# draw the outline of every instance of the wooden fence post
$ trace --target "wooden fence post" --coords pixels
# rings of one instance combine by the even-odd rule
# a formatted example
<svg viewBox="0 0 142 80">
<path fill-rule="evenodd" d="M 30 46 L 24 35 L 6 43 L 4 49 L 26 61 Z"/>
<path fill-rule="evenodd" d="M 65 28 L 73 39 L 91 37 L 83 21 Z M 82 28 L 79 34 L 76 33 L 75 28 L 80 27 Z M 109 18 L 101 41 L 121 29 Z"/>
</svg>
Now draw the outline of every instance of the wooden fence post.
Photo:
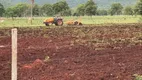
<svg viewBox="0 0 142 80">
<path fill-rule="evenodd" d="M 15 28 L 11 30 L 12 36 L 12 67 L 11 76 L 11 80 L 17 80 L 17 29 Z"/>
</svg>

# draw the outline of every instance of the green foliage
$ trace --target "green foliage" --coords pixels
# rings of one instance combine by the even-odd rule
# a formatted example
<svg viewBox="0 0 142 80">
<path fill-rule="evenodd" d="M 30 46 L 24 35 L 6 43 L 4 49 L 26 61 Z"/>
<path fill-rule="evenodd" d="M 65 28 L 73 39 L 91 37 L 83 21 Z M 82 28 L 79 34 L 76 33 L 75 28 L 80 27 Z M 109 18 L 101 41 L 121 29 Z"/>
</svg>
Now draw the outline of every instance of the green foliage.
<svg viewBox="0 0 142 80">
<path fill-rule="evenodd" d="M 0 17 L 2 17 L 4 12 L 5 12 L 4 6 L 0 3 Z"/>
<path fill-rule="evenodd" d="M 135 80 L 142 80 L 142 76 L 137 74 L 134 74 Z"/>
<path fill-rule="evenodd" d="M 97 7 L 93 0 L 88 0 L 86 4 L 85 5 L 85 14 L 91 16 L 91 15 L 95 15 L 96 13 Z"/>
<path fill-rule="evenodd" d="M 101 9 L 103 10 L 97 10 L 97 15 L 107 15 L 108 14 L 107 10 Z"/>
<path fill-rule="evenodd" d="M 142 15 L 142 0 L 139 0 L 135 6 L 134 10 L 135 14 L 139 14 Z"/>
<path fill-rule="evenodd" d="M 21 4 L 17 4 L 14 8 L 15 14 L 19 17 L 23 16 L 25 12 L 28 8 L 28 5 L 23 3 L 19 3 Z"/>
<path fill-rule="evenodd" d="M 138 21 L 140 23 L 142 23 L 142 16 L 141 16 Z"/>
<path fill-rule="evenodd" d="M 126 8 L 125 6 L 124 13 L 126 15 L 133 15 L 133 10 L 131 6 L 127 6 Z"/>
<path fill-rule="evenodd" d="M 53 5 L 53 9 L 55 14 L 60 14 L 61 16 L 63 12 L 70 9 L 66 1 L 60 1 L 54 4 Z"/>
<path fill-rule="evenodd" d="M 111 5 L 111 9 L 109 10 L 109 14 L 112 15 L 121 15 L 122 13 L 123 6 L 119 3 L 114 3 Z"/>
<path fill-rule="evenodd" d="M 71 10 L 68 5 L 66 1 L 60 1 L 52 5 L 50 4 L 46 4 L 41 7 L 37 4 L 34 4 L 33 9 L 33 16 L 52 16 L 58 14 L 64 16 L 70 16 L 71 14 Z M 7 8 L 5 15 L 5 16 L 10 17 L 17 17 L 30 16 L 31 12 L 31 5 L 26 4 L 22 3 L 21 3 L 19 4 L 18 4 L 14 6 Z"/>
<path fill-rule="evenodd" d="M 30 15 L 31 7 L 30 5 L 22 3 L 18 4 L 14 6 L 10 7 L 6 9 L 5 16 L 10 17 L 21 17 Z M 40 10 L 40 8 L 36 3 L 33 7 L 33 15 L 35 16 L 39 16 Z"/>
<path fill-rule="evenodd" d="M 110 7 L 108 6 L 115 2 L 119 2 L 124 4 L 125 5 L 131 5 L 135 3 L 136 3 L 137 0 L 93 0 L 97 3 L 97 7 L 98 5 L 100 9 L 107 9 Z M 0 0 L 0 2 L 5 6 L 3 7 L 7 7 L 6 8 L 14 4 L 16 4 L 22 2 L 27 2 L 28 1 L 29 3 L 29 0 Z M 70 7 L 73 8 L 80 4 L 82 4 L 88 1 L 89 0 L 66 0 Z M 57 2 L 58 1 L 62 1 L 60 0 L 35 0 L 35 3 L 36 1 L 39 5 L 47 3 L 51 3 L 52 4 Z"/>
<path fill-rule="evenodd" d="M 52 5 L 50 4 L 45 4 L 41 7 L 41 11 L 42 15 L 47 16 L 53 16 L 54 15 L 54 11 Z"/>
<path fill-rule="evenodd" d="M 15 12 L 13 7 L 9 7 L 11 8 L 7 8 L 5 14 L 6 15 L 4 16 L 11 17 L 17 16 L 13 13 Z"/>
<path fill-rule="evenodd" d="M 42 6 L 41 11 L 44 16 L 52 16 L 58 14 L 64 16 L 70 16 L 71 15 L 71 11 L 67 3 L 65 2 L 67 1 L 61 1 L 59 2 L 58 2 L 52 5 L 50 4 L 46 4 Z"/>
<path fill-rule="evenodd" d="M 59 13 L 62 15 L 65 16 L 71 16 L 72 14 L 71 15 L 71 11 L 72 10 L 68 9 L 66 10 L 65 10 Z"/>
<path fill-rule="evenodd" d="M 97 8 L 97 7 L 93 0 L 89 0 L 84 4 L 82 4 L 78 6 L 76 11 L 77 15 L 86 15 L 91 16 L 96 14 Z"/>
<path fill-rule="evenodd" d="M 39 16 L 40 12 L 40 8 L 36 3 L 33 7 L 33 15 L 35 16 Z"/>
<path fill-rule="evenodd" d="M 76 13 L 76 15 L 80 15 L 78 16 L 83 15 L 84 16 L 85 15 L 84 11 L 85 9 L 85 5 L 84 4 L 80 4 L 77 8 Z"/>
<path fill-rule="evenodd" d="M 8 17 L 19 17 L 24 16 L 26 9 L 27 11 L 28 5 L 26 4 L 21 3 L 23 4 L 18 4 L 15 6 L 8 8 L 7 7 L 6 14 L 4 14 Z"/>
<path fill-rule="evenodd" d="M 36 16 L 51 16 L 56 15 L 67 16 L 71 16 L 73 13 L 73 16 L 81 16 L 88 15 L 86 16 L 99 15 L 109 15 L 107 14 L 114 15 L 121 15 L 122 13 L 122 11 L 123 7 L 120 3 L 116 3 L 112 4 L 110 9 L 108 11 L 104 10 L 97 10 L 97 6 L 94 1 L 95 0 L 86 0 L 88 1 L 83 0 L 83 2 L 81 2 L 85 4 L 82 4 L 81 4 L 77 6 L 78 7 L 74 9 L 74 12 L 71 10 L 67 3 L 68 2 L 70 4 L 69 2 L 73 2 L 71 1 L 62 0 L 58 1 L 59 2 L 52 4 L 54 5 L 50 4 L 46 4 L 41 7 L 37 4 L 36 3 L 33 7 L 33 15 Z M 30 16 L 31 12 L 31 5 L 25 4 L 20 4 L 22 3 L 18 4 L 14 6 L 7 8 L 4 15 L 8 17 L 17 17 Z M 133 8 L 129 6 L 125 7 L 124 12 L 123 12 L 126 16 L 127 15 L 142 14 L 142 8 L 141 4 L 142 6 L 142 1 L 140 0 L 139 0 L 136 5 L 134 9 L 131 9 Z M 0 12 L 0 16 L 2 16 L 1 13 L 3 13 L 1 10 Z M 74 1 L 73 3 L 79 4 Z M 113 2 L 115 1 L 111 1 L 109 2 Z M 78 2 L 80 2 L 79 0 Z"/>
</svg>

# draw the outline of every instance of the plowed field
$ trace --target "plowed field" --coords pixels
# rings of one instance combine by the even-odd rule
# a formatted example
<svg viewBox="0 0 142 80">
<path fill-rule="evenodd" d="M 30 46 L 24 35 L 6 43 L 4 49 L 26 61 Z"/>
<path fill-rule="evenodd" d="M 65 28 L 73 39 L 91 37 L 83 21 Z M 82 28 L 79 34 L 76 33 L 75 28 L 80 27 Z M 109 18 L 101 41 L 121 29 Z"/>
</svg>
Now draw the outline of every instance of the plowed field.
<svg viewBox="0 0 142 80">
<path fill-rule="evenodd" d="M 79 26 L 73 27 L 39 28 L 35 29 L 29 28 L 18 28 L 18 80 L 134 80 L 134 74 L 142 74 L 142 24 L 121 24 L 119 25 L 100 26 L 90 25 L 86 25 L 83 27 L 77 27 Z M 11 80 L 11 36 L 10 29 L 0 29 L 0 80 Z"/>
</svg>

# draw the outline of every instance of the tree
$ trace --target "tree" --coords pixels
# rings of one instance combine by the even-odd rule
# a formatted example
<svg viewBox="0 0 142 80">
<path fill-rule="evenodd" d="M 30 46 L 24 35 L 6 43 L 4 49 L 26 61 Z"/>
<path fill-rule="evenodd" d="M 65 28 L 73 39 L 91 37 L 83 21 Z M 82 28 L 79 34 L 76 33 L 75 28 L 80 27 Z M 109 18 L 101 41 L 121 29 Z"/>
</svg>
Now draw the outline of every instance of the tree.
<svg viewBox="0 0 142 80">
<path fill-rule="evenodd" d="M 122 13 L 123 6 L 119 3 L 114 3 L 111 5 L 111 9 L 109 11 L 110 15 L 121 15 Z"/>
<path fill-rule="evenodd" d="M 126 8 L 125 6 L 124 13 L 126 15 L 133 15 L 133 10 L 131 6 L 127 6 Z"/>
<path fill-rule="evenodd" d="M 97 15 L 107 15 L 108 14 L 107 10 L 101 9 L 103 10 L 97 10 Z"/>
<path fill-rule="evenodd" d="M 41 7 L 41 11 L 42 15 L 47 16 L 53 16 L 54 15 L 54 11 L 52 5 L 50 4 L 45 4 Z"/>
<path fill-rule="evenodd" d="M 5 14 L 6 17 L 12 17 L 13 20 L 15 16 L 16 17 L 17 17 L 16 10 L 16 8 L 14 7 L 10 7 L 6 9 Z"/>
<path fill-rule="evenodd" d="M 60 16 L 62 12 L 70 9 L 66 1 L 60 1 L 54 4 L 53 5 L 53 9 L 55 14 L 60 14 Z"/>
<path fill-rule="evenodd" d="M 139 0 L 136 4 L 134 10 L 135 14 L 139 14 L 142 15 L 142 0 Z"/>
<path fill-rule="evenodd" d="M 40 12 L 40 8 L 36 3 L 33 7 L 33 15 L 35 16 L 39 16 Z"/>
<path fill-rule="evenodd" d="M 7 8 L 5 12 L 5 16 L 10 17 L 14 17 L 14 11 L 13 7 L 8 7 L 10 8 Z"/>
<path fill-rule="evenodd" d="M 27 4 L 21 3 L 19 4 L 17 4 L 17 5 L 13 7 L 14 14 L 17 18 L 18 17 L 24 16 L 24 15 L 26 11 L 29 7 Z"/>
<path fill-rule="evenodd" d="M 85 14 L 91 16 L 91 15 L 95 15 L 97 10 L 97 7 L 93 0 L 88 0 L 85 4 Z"/>
<path fill-rule="evenodd" d="M 85 15 L 84 10 L 85 12 L 85 5 L 84 4 L 80 4 L 77 8 L 76 13 L 76 15 L 82 16 L 80 15 L 84 16 Z"/>
<path fill-rule="evenodd" d="M 70 9 L 66 9 L 68 10 L 65 10 L 59 13 L 63 16 L 71 16 L 72 14 Z"/>
<path fill-rule="evenodd" d="M 4 6 L 0 3 L 0 17 L 2 17 L 4 12 L 5 12 Z"/>
<path fill-rule="evenodd" d="M 27 4 L 17 4 L 17 5 L 7 8 L 5 14 L 7 17 L 20 17 L 24 16 L 26 11 L 29 7 Z"/>
</svg>

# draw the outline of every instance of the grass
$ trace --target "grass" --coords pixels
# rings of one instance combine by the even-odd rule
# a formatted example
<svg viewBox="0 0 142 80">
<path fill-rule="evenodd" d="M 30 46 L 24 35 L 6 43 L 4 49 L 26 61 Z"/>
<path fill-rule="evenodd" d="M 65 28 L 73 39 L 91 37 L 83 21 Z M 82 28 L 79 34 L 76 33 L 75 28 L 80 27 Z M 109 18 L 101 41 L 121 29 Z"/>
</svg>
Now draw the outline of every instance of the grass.
<svg viewBox="0 0 142 80">
<path fill-rule="evenodd" d="M 30 23 L 28 19 L 26 18 L 16 18 L 13 20 L 10 18 L 6 18 L 4 22 L 0 23 L 0 27 L 25 27 L 30 26 L 28 27 L 32 26 L 31 27 L 36 26 L 43 26 L 42 22 L 43 24 L 43 19 L 42 18 L 38 19 L 40 18 L 34 18 L 33 22 L 32 20 L 32 25 Z"/>
<path fill-rule="evenodd" d="M 135 80 L 142 80 L 142 75 L 140 75 L 134 74 L 135 78 Z"/>
<path fill-rule="evenodd" d="M 64 21 L 64 23 L 69 20 L 78 20 L 82 22 L 84 24 L 102 24 L 117 23 L 137 23 L 139 22 L 140 16 L 126 16 L 120 15 L 122 16 L 95 16 L 89 17 L 91 16 L 76 17 L 63 17 Z M 13 20 L 10 18 L 6 18 L 5 17 L 4 22 L 0 22 L 0 27 L 28 27 L 26 26 L 31 27 L 40 26 L 44 26 L 43 22 L 44 20 L 45 19 L 49 17 L 34 17 L 33 24 L 31 25 L 28 19 L 29 18 L 16 18 Z"/>
</svg>

